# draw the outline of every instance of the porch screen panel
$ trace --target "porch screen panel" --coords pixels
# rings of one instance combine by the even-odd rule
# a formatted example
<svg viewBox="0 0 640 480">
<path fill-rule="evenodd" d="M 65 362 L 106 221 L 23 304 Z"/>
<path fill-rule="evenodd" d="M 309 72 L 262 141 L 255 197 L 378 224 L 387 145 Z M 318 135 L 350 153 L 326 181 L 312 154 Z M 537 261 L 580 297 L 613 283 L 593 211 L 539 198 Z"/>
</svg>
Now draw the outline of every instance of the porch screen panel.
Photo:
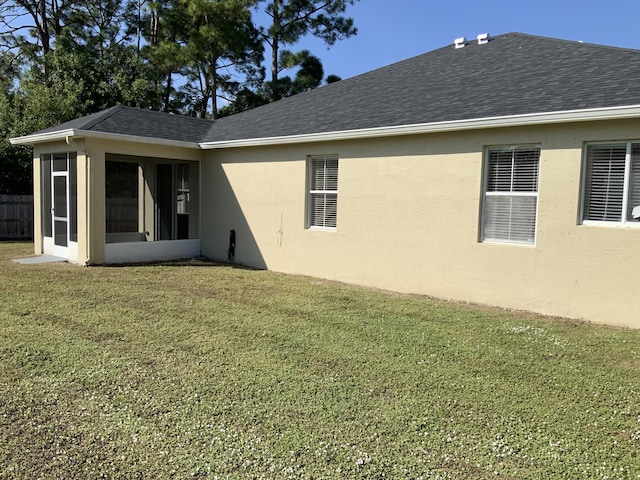
<svg viewBox="0 0 640 480">
<path fill-rule="evenodd" d="M 105 165 L 106 215 L 106 233 L 135 233 L 139 231 L 139 164 L 134 162 L 106 161 Z"/>
<path fill-rule="evenodd" d="M 54 175 L 53 178 L 53 229 L 54 245 L 65 247 L 68 245 L 68 225 L 67 192 L 68 180 L 67 175 Z"/>
<path fill-rule="evenodd" d="M 54 212 L 55 216 L 60 217 L 67 217 L 67 178 L 63 176 L 56 176 L 53 178 L 54 192 L 54 196 L 53 200 L 54 204 Z"/>
<path fill-rule="evenodd" d="M 64 172 L 68 170 L 67 153 L 58 153 L 53 155 L 53 171 L 58 172 Z"/>
<path fill-rule="evenodd" d="M 176 239 L 189 239 L 190 194 L 189 175 L 190 166 L 187 164 L 177 164 L 176 169 Z"/>
<path fill-rule="evenodd" d="M 174 208 L 175 200 L 174 191 L 173 164 L 162 164 L 157 166 L 156 171 L 157 197 L 156 200 L 156 235 L 158 240 L 170 240 L 174 239 Z"/>
<path fill-rule="evenodd" d="M 51 183 L 52 179 L 52 158 L 51 154 L 46 154 L 41 157 L 41 215 L 43 236 L 51 238 L 53 236 L 52 223 Z"/>
<path fill-rule="evenodd" d="M 69 179 L 69 216 L 70 240 L 77 243 L 77 167 L 77 154 L 73 152 L 69 154 L 69 173 L 68 171 Z"/>
<path fill-rule="evenodd" d="M 54 224 L 55 226 L 55 232 L 54 243 L 55 245 L 64 247 L 68 246 L 67 227 L 67 221 L 63 221 L 55 220 Z"/>
</svg>

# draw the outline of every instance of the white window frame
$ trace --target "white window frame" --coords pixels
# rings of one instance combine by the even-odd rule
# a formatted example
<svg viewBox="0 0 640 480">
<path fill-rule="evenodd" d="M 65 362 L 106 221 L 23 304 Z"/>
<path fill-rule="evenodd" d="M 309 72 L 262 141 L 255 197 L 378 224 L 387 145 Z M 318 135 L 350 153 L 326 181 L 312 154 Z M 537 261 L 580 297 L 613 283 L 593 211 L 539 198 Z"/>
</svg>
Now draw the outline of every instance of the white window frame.
<svg viewBox="0 0 640 480">
<path fill-rule="evenodd" d="M 522 145 L 503 145 L 489 146 L 485 148 L 483 168 L 482 203 L 480 233 L 480 242 L 485 243 L 511 244 L 518 245 L 531 246 L 536 244 L 538 214 L 539 180 L 542 150 L 539 144 L 524 144 Z M 513 198 L 531 197 L 535 199 L 534 206 L 533 232 L 531 240 L 507 238 L 489 237 L 486 230 L 487 218 L 487 200 L 492 197 Z M 517 150 L 532 150 L 534 149 L 538 150 L 538 161 L 536 173 L 535 187 L 535 191 L 518 191 L 513 189 L 515 182 L 514 172 L 515 156 L 512 156 L 512 161 L 510 186 L 510 190 L 489 191 L 489 186 L 490 156 L 492 151 L 514 152 Z M 511 236 L 511 229 L 509 226 L 509 236 Z M 510 225 L 512 217 L 510 215 L 509 219 Z"/>
<path fill-rule="evenodd" d="M 632 150 L 634 144 L 640 145 L 640 140 L 617 140 L 619 141 L 599 142 L 586 142 L 583 149 L 582 176 L 581 187 L 580 220 L 583 225 L 634 228 L 640 228 L 640 221 L 636 221 L 627 219 L 627 212 L 629 205 L 629 196 L 631 184 Z M 589 172 L 589 162 L 588 151 L 590 146 L 616 146 L 614 145 L 626 146 L 623 186 L 620 220 L 602 220 L 586 219 L 586 203 L 587 191 L 590 185 Z"/>
<path fill-rule="evenodd" d="M 307 157 L 307 216 L 306 225 L 308 229 L 335 231 L 337 228 L 337 208 L 339 160 L 338 155 L 312 155 Z M 313 162 L 319 160 L 324 161 L 325 169 L 325 178 L 326 176 L 326 167 L 327 161 L 337 162 L 336 173 L 336 189 L 313 189 L 314 181 L 314 177 Z M 328 217 L 324 211 L 322 225 L 314 224 L 313 205 L 313 198 L 320 195 L 325 196 L 331 196 L 335 197 L 336 206 L 335 221 L 335 225 L 326 225 Z"/>
</svg>

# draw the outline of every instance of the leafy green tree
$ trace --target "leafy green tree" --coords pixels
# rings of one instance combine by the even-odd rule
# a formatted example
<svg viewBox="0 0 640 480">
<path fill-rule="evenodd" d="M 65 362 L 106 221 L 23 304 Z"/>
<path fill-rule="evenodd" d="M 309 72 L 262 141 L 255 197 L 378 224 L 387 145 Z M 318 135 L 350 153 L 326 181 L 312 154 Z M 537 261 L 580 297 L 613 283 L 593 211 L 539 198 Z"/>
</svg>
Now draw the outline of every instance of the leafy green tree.
<svg viewBox="0 0 640 480">
<path fill-rule="evenodd" d="M 63 78 L 71 75 L 82 83 L 84 88 L 77 92 L 78 101 L 84 105 L 78 114 L 90 113 L 118 104 L 137 106 L 145 106 L 149 105 L 148 94 L 150 83 L 150 72 L 132 41 L 135 37 L 137 19 L 135 2 L 127 0 L 84 0 L 67 17 L 67 27 L 57 40 L 55 52 L 49 54 L 57 65 L 52 74 Z"/>
<path fill-rule="evenodd" d="M 163 96 L 163 105 L 170 106 L 170 95 L 183 101 L 182 113 L 202 117 L 218 117 L 218 97 L 232 96 L 245 86 L 247 79 L 259 77 L 263 48 L 257 31 L 252 22 L 251 8 L 256 2 L 252 0 L 170 0 L 152 4 L 149 27 L 147 31 L 150 43 L 143 53 L 157 69 L 158 75 L 166 80 Z M 184 78 L 187 82 L 175 91 L 172 84 L 175 73 Z"/>
<path fill-rule="evenodd" d="M 212 117 L 218 117 L 218 106 L 217 102 L 218 92 L 232 92 L 236 85 L 232 80 L 233 73 L 251 75 L 256 73 L 262 60 L 262 46 L 251 20 L 251 12 L 248 7 L 253 3 L 245 0 L 189 0 L 188 11 L 191 21 L 191 27 L 186 38 L 187 52 L 190 68 L 186 74 L 191 86 L 196 85 L 201 95 L 200 110 L 198 116 L 203 117 L 207 116 L 209 103 Z"/>
<path fill-rule="evenodd" d="M 324 70 L 320 59 L 306 50 L 295 53 L 283 51 L 281 55 L 281 70 L 298 68 L 293 78 L 286 76 L 280 77 L 278 83 L 278 94 L 281 98 L 291 96 L 320 86 L 323 80 Z M 245 88 L 237 94 L 235 100 L 221 109 L 221 116 L 226 116 L 237 113 L 266 104 L 271 102 L 270 83 L 263 83 L 263 85 L 255 91 Z M 330 74 L 326 79 L 326 84 L 339 81 L 340 77 Z"/>
<path fill-rule="evenodd" d="M 0 194 L 30 194 L 32 190 L 31 148 L 11 145 L 8 139 L 13 136 L 21 134 L 16 128 L 20 114 L 15 102 L 16 94 L 12 90 L 3 88 L 0 91 Z"/>
<path fill-rule="evenodd" d="M 31 149 L 27 147 L 11 145 L 7 137 L 3 135 L 0 139 L 0 193 L 11 195 L 27 195 L 32 194 L 33 190 L 32 179 L 32 164 Z"/>
<path fill-rule="evenodd" d="M 327 84 L 335 83 L 336 82 L 341 81 L 341 77 L 337 75 L 333 74 L 331 74 L 327 76 L 326 81 Z"/>
<path fill-rule="evenodd" d="M 84 77 L 77 74 L 83 71 L 83 63 L 81 58 L 72 54 L 66 54 L 56 51 L 49 54 L 47 58 L 49 80 L 46 84 L 41 77 L 41 72 L 35 68 L 26 73 L 20 83 L 20 91 L 15 97 L 15 106 L 22 111 L 22 118 L 16 119 L 15 128 L 21 134 L 35 131 L 64 122 L 90 111 L 90 104 L 83 93 L 89 90 Z"/>
<path fill-rule="evenodd" d="M 230 103 L 220 108 L 219 115 L 221 117 L 227 116 L 249 110 L 269 103 L 268 95 L 258 92 L 256 92 L 248 88 L 244 88 L 237 92 L 234 100 Z"/>
<path fill-rule="evenodd" d="M 119 104 L 142 107 L 150 106 L 153 99 L 148 95 L 151 88 L 150 69 L 137 54 L 134 46 L 115 43 L 102 51 L 78 47 L 77 45 L 69 46 L 60 41 L 58 48 L 48 56 L 50 76 L 49 89 L 61 89 L 65 94 L 74 96 L 67 102 L 73 102 L 77 108 L 75 116 L 91 113 Z M 51 93 L 55 97 L 59 90 Z"/>
<path fill-rule="evenodd" d="M 278 98 L 316 87 L 322 82 L 322 66 L 319 60 L 306 52 L 291 53 L 280 48 L 295 44 L 303 35 L 310 34 L 323 39 L 328 45 L 356 33 L 352 19 L 343 16 L 347 6 L 358 0 L 0 0 L 0 87 L 8 92 L 17 86 L 12 103 L 20 103 L 28 112 L 31 105 L 43 107 L 28 113 L 34 117 L 20 124 L 44 126 L 111 106 L 118 103 L 215 118 L 218 114 L 219 97 L 235 106 L 225 110 L 244 109 Z M 265 87 L 262 63 L 264 44 L 272 48 L 272 76 L 270 87 Z M 256 28 L 251 13 L 262 5 L 271 19 L 267 26 Z M 283 76 L 278 87 L 278 77 L 283 68 L 299 68 L 293 78 Z"/>
<path fill-rule="evenodd" d="M 12 52 L 8 51 L 0 52 L 0 89 L 6 92 L 13 89 L 18 78 L 21 64 L 19 57 Z"/>
<path fill-rule="evenodd" d="M 142 34 L 145 39 L 146 43 L 141 49 L 141 55 L 146 61 L 152 72 L 152 89 L 154 93 L 154 105 L 158 110 L 168 112 L 177 113 L 182 111 L 183 103 L 183 97 L 177 94 L 174 79 L 180 76 L 188 63 L 183 42 L 178 40 L 185 36 L 185 30 L 187 23 L 186 9 L 181 7 L 181 3 L 176 3 L 172 0 L 166 1 L 160 0 L 151 2 L 147 5 L 148 9 L 142 19 Z"/>
<path fill-rule="evenodd" d="M 357 0 L 267 0 L 265 11 L 270 19 L 270 25 L 261 27 L 260 31 L 262 39 L 271 49 L 271 91 L 272 99 L 277 100 L 280 96 L 280 90 L 278 86 L 278 78 L 280 63 L 280 50 L 283 46 L 296 44 L 303 36 L 309 34 L 322 39 L 329 46 L 342 39 L 347 38 L 357 33 L 353 19 L 342 16 L 348 5 L 353 5 Z"/>
<path fill-rule="evenodd" d="M 299 67 L 295 75 L 294 79 L 287 77 L 280 78 L 278 88 L 278 95 L 281 97 L 291 96 L 317 87 L 321 85 L 324 74 L 324 70 L 321 61 L 318 57 L 312 55 L 308 50 L 304 50 L 294 53 L 286 50 L 281 52 L 281 58 L 280 60 L 281 70 Z"/>
<path fill-rule="evenodd" d="M 72 39 L 78 45 L 87 50 L 94 52 L 95 56 L 99 58 L 107 54 L 107 51 L 115 45 L 127 44 L 132 46 L 132 41 L 136 31 L 136 8 L 137 4 L 131 0 L 76 0 L 74 8 L 69 10 L 66 19 L 65 37 Z"/>
</svg>

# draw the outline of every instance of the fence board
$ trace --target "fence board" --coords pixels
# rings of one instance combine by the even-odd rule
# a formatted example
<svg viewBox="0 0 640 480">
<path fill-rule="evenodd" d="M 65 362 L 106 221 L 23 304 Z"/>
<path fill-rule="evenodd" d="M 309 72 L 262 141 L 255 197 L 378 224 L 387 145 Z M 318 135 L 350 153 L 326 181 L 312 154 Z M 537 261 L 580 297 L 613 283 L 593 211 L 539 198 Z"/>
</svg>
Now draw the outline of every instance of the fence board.
<svg viewBox="0 0 640 480">
<path fill-rule="evenodd" d="M 6 195 L 0 194 L 0 240 L 33 240 L 33 195 Z"/>
</svg>

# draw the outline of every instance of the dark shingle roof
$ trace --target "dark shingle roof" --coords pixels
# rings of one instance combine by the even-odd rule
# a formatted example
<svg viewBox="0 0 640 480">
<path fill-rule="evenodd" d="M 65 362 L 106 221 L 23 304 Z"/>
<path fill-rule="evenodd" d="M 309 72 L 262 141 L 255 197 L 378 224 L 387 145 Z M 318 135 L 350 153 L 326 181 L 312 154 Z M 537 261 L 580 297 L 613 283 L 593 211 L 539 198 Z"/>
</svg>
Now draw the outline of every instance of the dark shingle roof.
<svg viewBox="0 0 640 480">
<path fill-rule="evenodd" d="M 640 51 L 512 33 L 494 37 L 488 44 L 479 45 L 474 41 L 459 50 L 452 45 L 262 107 L 215 121 L 204 141 L 219 141 L 327 132 L 535 113 L 640 104 Z"/>
<path fill-rule="evenodd" d="M 211 126 L 211 122 L 206 120 L 169 114 L 123 106 L 116 106 L 97 113 L 69 121 L 60 125 L 40 131 L 39 134 L 70 129 L 153 138 L 176 141 L 198 143 Z"/>
<path fill-rule="evenodd" d="M 640 50 L 617 48 L 515 33 L 494 36 L 488 44 L 479 45 L 474 41 L 458 50 L 451 45 L 345 80 L 232 116 L 210 121 L 125 107 L 116 107 L 39 132 L 43 133 L 74 129 L 196 143 L 218 142 L 354 130 L 528 114 L 634 105 L 640 105 Z"/>
</svg>

